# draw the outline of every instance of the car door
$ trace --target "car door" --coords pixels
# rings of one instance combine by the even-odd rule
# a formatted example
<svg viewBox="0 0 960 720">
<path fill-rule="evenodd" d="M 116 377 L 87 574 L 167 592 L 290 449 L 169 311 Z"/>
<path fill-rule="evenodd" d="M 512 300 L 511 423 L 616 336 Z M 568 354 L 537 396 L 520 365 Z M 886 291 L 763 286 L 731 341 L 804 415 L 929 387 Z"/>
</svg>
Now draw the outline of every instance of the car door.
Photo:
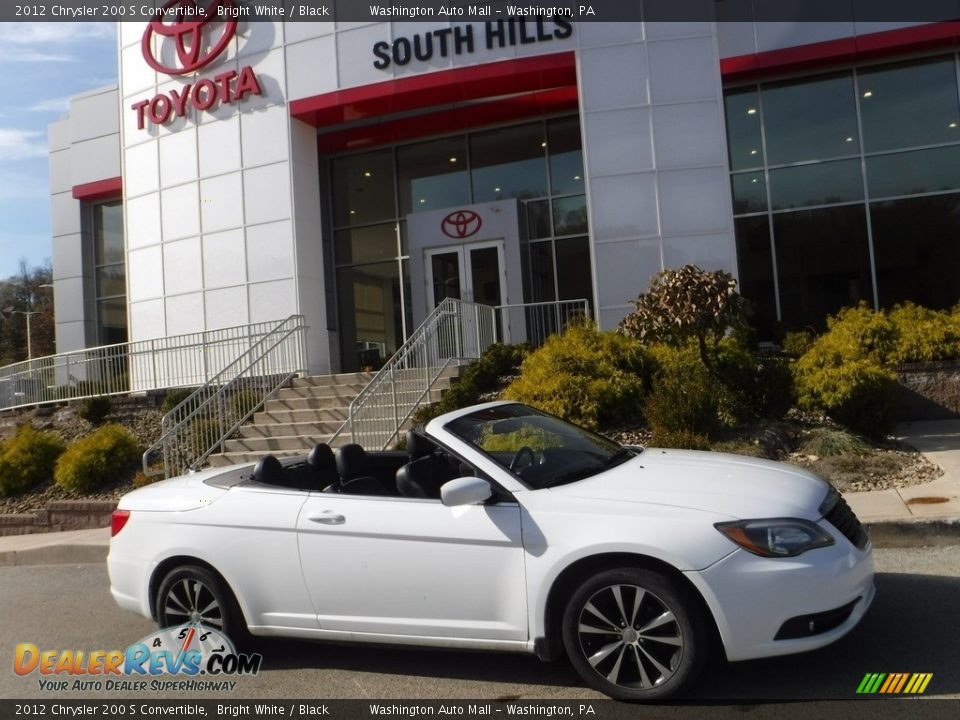
<svg viewBox="0 0 960 720">
<path fill-rule="evenodd" d="M 519 641 L 527 639 L 526 595 L 519 506 L 512 500 L 485 505 L 446 507 L 439 500 L 312 493 L 302 509 L 297 524 L 301 562 L 306 582 L 322 630 L 407 636 Z"/>
</svg>

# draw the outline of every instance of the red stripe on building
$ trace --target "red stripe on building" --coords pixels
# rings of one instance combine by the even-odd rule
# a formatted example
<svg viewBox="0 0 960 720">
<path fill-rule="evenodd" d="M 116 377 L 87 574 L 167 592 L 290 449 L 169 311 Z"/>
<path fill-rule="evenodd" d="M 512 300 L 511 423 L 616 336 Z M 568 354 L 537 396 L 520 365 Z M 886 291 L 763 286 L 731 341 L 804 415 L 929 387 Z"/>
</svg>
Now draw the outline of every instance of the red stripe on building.
<svg viewBox="0 0 960 720">
<path fill-rule="evenodd" d="M 399 78 L 369 85 L 341 90 L 290 102 L 291 116 L 319 128 L 330 128 L 331 132 L 320 136 L 321 149 L 330 151 L 372 146 L 568 109 L 577 106 L 575 52 L 560 53 L 474 65 Z M 358 128 L 335 129 L 337 125 L 457 103 L 469 103 L 431 114 L 374 123 Z M 489 98 L 498 98 L 485 103 L 475 103 Z"/>
<path fill-rule="evenodd" d="M 84 201 L 93 201 L 122 196 L 122 177 L 112 178 L 74 186 L 72 187 L 72 196 L 76 199 Z"/>
<path fill-rule="evenodd" d="M 960 22 L 946 22 L 921 25 L 787 48 L 721 59 L 721 74 L 725 82 L 736 82 L 761 79 L 778 74 L 816 70 L 828 66 L 845 65 L 913 51 L 943 48 L 955 48 L 960 46 Z"/>
</svg>

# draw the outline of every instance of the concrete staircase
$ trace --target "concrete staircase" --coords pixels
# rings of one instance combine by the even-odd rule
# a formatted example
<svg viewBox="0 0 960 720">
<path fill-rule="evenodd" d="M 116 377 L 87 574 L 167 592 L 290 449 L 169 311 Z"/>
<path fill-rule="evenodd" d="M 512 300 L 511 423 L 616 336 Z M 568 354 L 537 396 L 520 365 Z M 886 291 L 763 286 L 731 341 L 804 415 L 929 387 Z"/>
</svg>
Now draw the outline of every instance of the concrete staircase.
<svg viewBox="0 0 960 720">
<path fill-rule="evenodd" d="M 289 387 L 282 388 L 275 398 L 267 401 L 263 410 L 254 415 L 253 422 L 240 428 L 239 437 L 225 441 L 223 454 L 210 455 L 208 464 L 214 467 L 254 462 L 269 453 L 279 457 L 306 454 L 318 442 L 328 442 L 348 417 L 350 404 L 375 375 L 370 372 L 295 378 Z M 432 387 L 428 401 L 435 403 L 459 374 L 459 367 L 450 367 L 444 371 Z M 330 444 L 335 447 L 351 442 L 349 428 Z"/>
</svg>

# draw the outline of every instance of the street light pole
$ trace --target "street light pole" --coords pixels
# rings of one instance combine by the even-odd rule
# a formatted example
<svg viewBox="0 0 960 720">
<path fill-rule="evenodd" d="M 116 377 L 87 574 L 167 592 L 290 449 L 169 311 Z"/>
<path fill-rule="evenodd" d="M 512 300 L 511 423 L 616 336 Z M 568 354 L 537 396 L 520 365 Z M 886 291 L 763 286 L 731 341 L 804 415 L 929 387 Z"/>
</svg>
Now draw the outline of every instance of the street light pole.
<svg viewBox="0 0 960 720">
<path fill-rule="evenodd" d="M 32 359 L 32 349 L 31 326 L 31 316 L 35 314 L 41 314 L 41 311 L 17 311 L 12 312 L 24 315 L 26 318 L 27 344 L 28 354 L 28 360 Z"/>
</svg>

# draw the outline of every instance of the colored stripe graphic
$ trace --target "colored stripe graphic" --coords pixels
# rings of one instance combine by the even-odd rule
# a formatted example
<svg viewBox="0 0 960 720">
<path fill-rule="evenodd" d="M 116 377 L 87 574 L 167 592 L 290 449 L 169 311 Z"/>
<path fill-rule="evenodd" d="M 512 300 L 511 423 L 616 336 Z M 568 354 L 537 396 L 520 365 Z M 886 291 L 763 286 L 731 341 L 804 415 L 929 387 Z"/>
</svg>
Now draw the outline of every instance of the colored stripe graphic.
<svg viewBox="0 0 960 720">
<path fill-rule="evenodd" d="M 856 694 L 922 694 L 926 689 L 933 676 L 933 673 L 866 673 L 857 688 Z"/>
</svg>

